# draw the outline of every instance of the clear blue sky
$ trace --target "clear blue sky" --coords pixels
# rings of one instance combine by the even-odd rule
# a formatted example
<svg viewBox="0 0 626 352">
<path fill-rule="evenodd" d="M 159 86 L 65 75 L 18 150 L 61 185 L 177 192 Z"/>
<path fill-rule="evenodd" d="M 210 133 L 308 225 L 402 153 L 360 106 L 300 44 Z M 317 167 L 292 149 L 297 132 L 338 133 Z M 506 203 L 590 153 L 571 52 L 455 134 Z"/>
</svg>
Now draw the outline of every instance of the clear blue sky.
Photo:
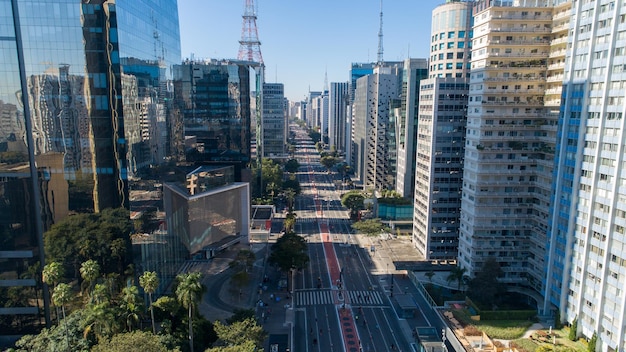
<svg viewBox="0 0 626 352">
<path fill-rule="evenodd" d="M 255 0 L 257 11 L 257 26 L 266 72 L 266 82 L 285 83 L 285 96 L 291 100 L 303 100 L 309 90 L 318 91 L 323 89 L 325 71 L 328 76 L 328 82 L 346 82 L 349 78 L 349 70 L 351 62 L 372 62 L 377 60 L 380 0 Z M 189 58 L 192 52 L 196 58 L 228 59 L 237 57 L 241 35 L 245 0 L 178 0 L 181 38 L 181 49 L 183 58 Z M 428 58 L 431 17 L 432 10 L 446 0 L 383 0 L 383 36 L 384 60 L 389 61 L 403 60 L 408 57 L 419 58 Z"/>
</svg>

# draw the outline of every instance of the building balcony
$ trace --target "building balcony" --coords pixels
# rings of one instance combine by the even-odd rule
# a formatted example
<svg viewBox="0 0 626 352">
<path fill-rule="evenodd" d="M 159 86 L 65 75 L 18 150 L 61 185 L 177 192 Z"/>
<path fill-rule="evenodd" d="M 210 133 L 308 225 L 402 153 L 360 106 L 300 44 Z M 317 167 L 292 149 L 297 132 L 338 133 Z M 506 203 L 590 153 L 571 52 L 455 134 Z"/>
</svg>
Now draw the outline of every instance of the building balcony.
<svg viewBox="0 0 626 352">
<path fill-rule="evenodd" d="M 493 101 L 484 101 L 480 102 L 484 105 L 494 105 L 498 106 L 507 105 L 534 106 L 543 106 L 544 102 L 540 100 L 520 101 L 508 101 L 510 100 L 504 101 L 499 100 Z"/>
<path fill-rule="evenodd" d="M 532 89 L 484 89 L 483 92 L 484 95 L 497 94 L 499 95 L 502 94 L 509 96 L 528 95 L 533 95 L 537 96 L 544 95 L 546 91 L 543 89 L 536 88 Z"/>
<path fill-rule="evenodd" d="M 560 74 L 559 75 L 555 75 L 549 76 L 546 78 L 546 82 L 550 83 L 555 82 L 562 82 L 564 78 L 564 75 Z"/>
<path fill-rule="evenodd" d="M 563 49 L 560 50 L 550 51 L 549 56 L 547 57 L 552 58 L 561 57 L 565 57 L 567 50 Z"/>
<path fill-rule="evenodd" d="M 535 53 L 520 52 L 514 53 L 494 53 L 490 52 L 486 54 L 486 57 L 491 58 L 499 57 L 510 58 L 522 58 L 526 57 L 531 58 L 543 58 L 547 57 L 549 53 L 546 51 L 543 52 Z"/>
<path fill-rule="evenodd" d="M 567 36 L 563 36 L 563 37 L 556 38 L 554 39 L 550 42 L 551 46 L 554 46 L 563 44 L 567 44 L 568 40 Z"/>
<path fill-rule="evenodd" d="M 499 27 L 497 28 L 489 28 L 488 30 L 489 32 L 506 33 L 550 33 L 552 32 L 552 28 L 547 28 L 543 27 L 539 28 L 520 28 L 522 27 L 506 28 Z"/>
<path fill-rule="evenodd" d="M 516 45 L 533 46 L 537 46 L 541 47 L 549 45 L 552 41 L 541 39 L 534 39 L 532 40 L 488 40 L 487 43 L 489 45 Z"/>
<path fill-rule="evenodd" d="M 504 81 L 544 81 L 546 78 L 543 76 L 518 75 L 517 75 L 511 75 L 513 76 L 505 77 L 486 77 L 481 80 L 487 82 L 492 81 L 499 81 L 497 82 Z"/>
<path fill-rule="evenodd" d="M 556 62 L 558 63 L 549 64 L 547 67 L 548 70 L 563 70 L 565 66 L 564 62 Z"/>
<path fill-rule="evenodd" d="M 532 14 L 523 15 L 520 13 L 514 13 L 516 14 L 497 15 L 493 15 L 489 16 L 489 20 L 493 21 L 496 20 L 521 20 L 525 21 L 532 20 L 534 21 L 539 20 L 546 20 L 546 23 L 552 22 L 553 18 L 550 14 L 546 14 L 536 15 Z"/>
<path fill-rule="evenodd" d="M 565 32 L 569 30 L 569 22 L 567 22 L 562 24 L 555 26 L 557 27 L 552 27 L 552 33 L 554 33 Z"/>
</svg>

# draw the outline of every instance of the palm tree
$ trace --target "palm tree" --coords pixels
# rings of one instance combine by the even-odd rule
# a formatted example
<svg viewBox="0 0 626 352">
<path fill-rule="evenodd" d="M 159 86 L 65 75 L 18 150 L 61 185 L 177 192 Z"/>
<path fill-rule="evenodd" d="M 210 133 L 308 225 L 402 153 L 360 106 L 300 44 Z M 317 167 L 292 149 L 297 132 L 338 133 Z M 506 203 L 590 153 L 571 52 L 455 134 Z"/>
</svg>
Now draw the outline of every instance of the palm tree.
<svg viewBox="0 0 626 352">
<path fill-rule="evenodd" d="M 52 300 L 56 307 L 61 306 L 63 316 L 65 331 L 67 347 L 68 351 L 70 351 L 69 336 L 66 318 L 65 311 L 65 305 L 71 301 L 72 297 L 72 290 L 70 284 L 60 283 L 54 289 L 52 296 Z"/>
<path fill-rule="evenodd" d="M 465 274 L 468 270 L 466 269 L 461 266 L 456 266 L 452 269 L 451 269 L 450 273 L 447 278 L 447 282 L 457 281 L 458 285 L 458 290 L 462 289 L 461 288 L 461 285 L 463 282 Z"/>
<path fill-rule="evenodd" d="M 201 282 L 201 273 L 197 272 L 192 273 L 186 273 L 180 274 L 176 277 L 178 284 L 175 291 L 176 297 L 179 302 L 183 307 L 188 309 L 188 325 L 189 331 L 190 351 L 193 351 L 193 329 L 192 324 L 193 310 L 201 298 L 204 291 L 204 287 Z"/>
<path fill-rule="evenodd" d="M 126 328 L 128 332 L 132 332 L 135 323 L 139 321 L 139 315 L 141 304 L 139 297 L 139 292 L 138 287 L 133 285 L 134 286 L 128 286 L 123 288 L 121 296 L 122 300 L 120 303 L 120 307 L 125 315 L 125 320 Z"/>
<path fill-rule="evenodd" d="M 95 281 L 100 275 L 100 267 L 98 263 L 94 260 L 89 260 L 82 263 L 80 268 L 80 272 L 81 276 L 88 284 L 91 292 L 92 285 Z"/>
<path fill-rule="evenodd" d="M 58 262 L 50 262 L 43 267 L 42 274 L 42 281 L 47 285 L 54 291 L 56 285 L 64 275 L 64 267 Z M 58 323 L 60 322 L 58 311 L 58 307 L 55 306 L 56 311 L 56 315 Z M 49 290 L 50 294 L 52 294 L 52 290 Z"/>
<path fill-rule="evenodd" d="M 148 294 L 150 303 L 150 309 L 153 333 L 156 334 L 156 330 L 155 325 L 153 304 L 152 295 L 155 292 L 159 285 L 159 280 L 158 276 L 156 272 L 152 271 L 153 272 L 145 272 L 139 277 L 139 282 L 144 291 Z"/>
</svg>

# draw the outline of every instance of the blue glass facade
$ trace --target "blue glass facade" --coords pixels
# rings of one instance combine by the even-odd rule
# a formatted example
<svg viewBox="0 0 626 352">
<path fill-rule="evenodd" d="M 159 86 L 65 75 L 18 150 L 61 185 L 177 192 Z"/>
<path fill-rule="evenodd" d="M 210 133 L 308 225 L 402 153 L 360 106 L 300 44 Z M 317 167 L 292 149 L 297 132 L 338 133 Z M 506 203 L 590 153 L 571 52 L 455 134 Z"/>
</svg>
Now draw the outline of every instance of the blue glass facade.
<svg viewBox="0 0 626 352">
<path fill-rule="evenodd" d="M 128 187 L 129 159 L 134 171 L 140 166 L 156 162 L 169 151 L 152 150 L 153 145 L 171 145 L 169 110 L 166 104 L 171 91 L 171 66 L 181 59 L 176 0 L 147 1 L 59 0 L 53 2 L 18 0 L 0 0 L 0 303 L 0 343 L 22 334 L 35 331 L 45 325 L 49 302 L 41 290 L 38 269 L 43 261 L 42 234 L 53 223 L 73 213 L 98 211 L 110 207 L 129 207 Z"/>
</svg>

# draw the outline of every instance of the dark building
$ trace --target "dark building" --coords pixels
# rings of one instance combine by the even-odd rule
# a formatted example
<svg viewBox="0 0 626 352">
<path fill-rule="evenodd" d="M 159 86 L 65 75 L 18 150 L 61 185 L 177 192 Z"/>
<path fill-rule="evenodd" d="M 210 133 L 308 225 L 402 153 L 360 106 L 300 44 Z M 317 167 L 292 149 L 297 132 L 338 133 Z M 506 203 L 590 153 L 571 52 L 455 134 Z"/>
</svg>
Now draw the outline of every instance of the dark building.
<svg viewBox="0 0 626 352">
<path fill-rule="evenodd" d="M 183 122 L 186 142 L 186 155 L 187 161 L 200 162 L 221 162 L 246 163 L 250 161 L 251 151 L 250 77 L 248 63 L 240 61 L 212 61 L 185 61 L 182 65 L 175 65 L 174 90 L 175 94 L 174 99 L 176 108 L 181 113 Z"/>
<path fill-rule="evenodd" d="M 35 333 L 49 321 L 49 300 L 40 284 L 38 268 L 46 264 L 43 252 L 43 233 L 52 224 L 73 213 L 94 212 L 113 207 L 129 207 L 128 186 L 128 158 L 134 147 L 141 166 L 156 160 L 151 155 L 150 140 L 159 137 L 167 140 L 157 144 L 168 145 L 169 139 L 166 99 L 171 89 L 171 63 L 180 61 L 179 31 L 176 0 L 162 0 L 158 5 L 144 0 L 93 1 L 59 0 L 52 2 L 12 0 L 0 0 L 0 97 L 0 303 L 0 346 L 7 344 L 26 333 Z M 147 84 L 135 66 L 125 71 L 124 62 L 150 63 L 146 67 L 159 67 L 151 77 L 156 77 Z M 153 104 L 142 109 L 140 104 L 131 104 L 131 99 L 138 101 L 145 96 L 153 96 Z M 141 135 L 141 125 L 149 126 L 152 119 L 156 128 Z M 128 142 L 133 139 L 146 144 L 149 148 L 137 148 Z"/>
</svg>

